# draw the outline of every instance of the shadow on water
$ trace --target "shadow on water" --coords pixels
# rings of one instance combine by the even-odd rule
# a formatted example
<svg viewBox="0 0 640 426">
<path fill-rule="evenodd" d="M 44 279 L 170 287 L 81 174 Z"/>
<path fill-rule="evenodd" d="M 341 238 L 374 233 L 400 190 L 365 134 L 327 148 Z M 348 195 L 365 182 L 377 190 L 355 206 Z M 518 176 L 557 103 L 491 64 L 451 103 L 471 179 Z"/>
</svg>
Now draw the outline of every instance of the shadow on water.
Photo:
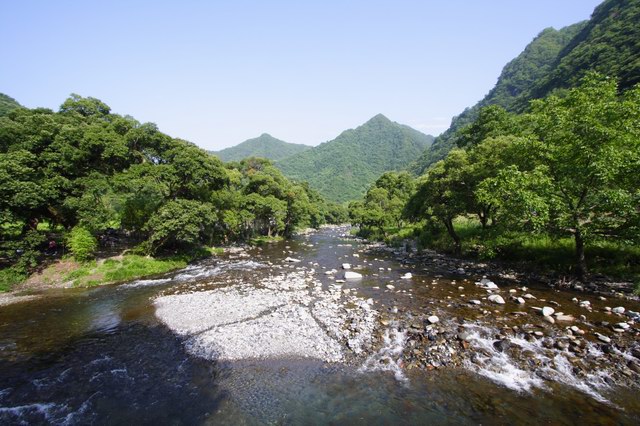
<svg viewBox="0 0 640 426">
<path fill-rule="evenodd" d="M 214 364 L 189 357 L 184 352 L 180 341 L 162 326 L 149 326 L 133 323 L 106 333 L 88 334 L 71 342 L 60 350 L 33 357 L 26 361 L 0 361 L 0 424 L 78 423 L 107 424 L 188 424 L 201 423 L 210 413 L 214 413 L 222 396 L 216 389 L 215 381 L 217 376 Z"/>
</svg>

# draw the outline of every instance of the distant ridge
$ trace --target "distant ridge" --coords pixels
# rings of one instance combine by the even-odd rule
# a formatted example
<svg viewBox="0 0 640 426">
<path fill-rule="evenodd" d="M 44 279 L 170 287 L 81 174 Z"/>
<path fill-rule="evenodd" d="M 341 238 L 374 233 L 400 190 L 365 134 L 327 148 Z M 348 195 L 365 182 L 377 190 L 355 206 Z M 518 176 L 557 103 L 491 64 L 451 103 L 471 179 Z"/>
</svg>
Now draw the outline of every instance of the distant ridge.
<svg viewBox="0 0 640 426">
<path fill-rule="evenodd" d="M 0 93 L 0 117 L 6 115 L 11 111 L 18 108 L 22 107 L 15 99 L 5 94 Z"/>
<path fill-rule="evenodd" d="M 256 138 L 249 139 L 235 146 L 218 151 L 212 151 L 211 153 L 218 156 L 221 160 L 226 162 L 233 161 L 239 161 L 246 158 L 253 157 L 259 157 L 277 161 L 312 148 L 306 145 L 289 143 L 273 137 L 266 133 L 264 133 Z"/>
<path fill-rule="evenodd" d="M 408 126 L 393 122 L 383 115 L 378 114 L 359 127 L 342 132 L 338 137 L 306 151 L 284 159 L 276 163 L 286 176 L 297 180 L 309 182 L 310 186 L 318 191 L 329 200 L 340 202 L 350 201 L 361 197 L 369 186 L 384 172 L 406 168 L 410 162 L 414 161 L 435 138 L 420 132 Z"/>
</svg>

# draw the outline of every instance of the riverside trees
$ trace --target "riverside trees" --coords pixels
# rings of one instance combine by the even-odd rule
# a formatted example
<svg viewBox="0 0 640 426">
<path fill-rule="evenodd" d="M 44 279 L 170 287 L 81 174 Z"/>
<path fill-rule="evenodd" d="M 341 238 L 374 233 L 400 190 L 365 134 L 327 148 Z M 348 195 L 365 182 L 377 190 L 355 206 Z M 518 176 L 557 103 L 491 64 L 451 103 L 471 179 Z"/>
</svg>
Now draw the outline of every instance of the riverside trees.
<svg viewBox="0 0 640 426">
<path fill-rule="evenodd" d="M 216 157 L 188 142 L 164 135 L 151 123 L 141 124 L 132 118 L 111 113 L 107 105 L 96 99 L 71 95 L 56 112 L 46 109 L 13 109 L 0 119 L 0 212 L 3 267 L 17 262 L 16 253 L 25 252 L 28 232 L 36 229 L 39 222 L 45 222 L 52 228 L 60 226 L 67 230 L 79 226 L 96 235 L 108 228 L 119 228 L 145 243 L 141 247 L 151 254 L 167 248 L 186 248 L 203 243 L 237 240 L 263 234 L 290 235 L 297 227 L 322 224 L 332 209 L 307 185 L 290 182 L 267 160 L 251 159 L 238 163 L 224 164 Z"/>
<path fill-rule="evenodd" d="M 583 280 L 588 270 L 584 247 L 605 239 L 613 239 L 621 243 L 638 243 L 640 237 L 640 85 L 620 94 L 614 80 L 593 73 L 587 75 L 578 87 L 533 102 L 528 113 L 514 116 L 497 107 L 490 107 L 479 115 L 478 121 L 461 131 L 464 149 L 455 149 L 418 179 L 416 190 L 407 201 L 404 210 L 405 217 L 415 222 L 434 219 L 442 224 L 451 238 L 456 253 L 460 253 L 462 241 L 454 226 L 454 219 L 460 216 L 477 215 L 483 229 L 490 227 L 493 234 L 505 235 L 512 231 L 556 237 L 571 236 L 575 250 L 575 274 Z M 359 225 L 373 226 L 360 219 Z"/>
</svg>

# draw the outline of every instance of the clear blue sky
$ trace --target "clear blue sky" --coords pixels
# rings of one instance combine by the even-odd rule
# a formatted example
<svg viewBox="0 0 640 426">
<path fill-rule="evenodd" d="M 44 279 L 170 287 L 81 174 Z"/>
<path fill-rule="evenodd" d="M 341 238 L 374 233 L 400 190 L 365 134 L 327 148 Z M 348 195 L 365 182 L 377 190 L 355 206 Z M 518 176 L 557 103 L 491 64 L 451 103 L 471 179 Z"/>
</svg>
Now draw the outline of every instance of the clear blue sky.
<svg viewBox="0 0 640 426">
<path fill-rule="evenodd" d="M 28 107 L 42 106 L 56 109 L 70 93 L 96 97 L 108 104 L 115 113 L 132 115 L 140 121 L 156 122 L 163 132 L 192 141 L 207 149 L 220 149 L 266 132 L 286 141 L 313 145 L 332 139 L 345 129 L 355 127 L 378 113 L 434 136 L 447 128 L 452 117 L 479 100 L 492 88 L 503 66 L 520 52 L 545 27 L 559 28 L 588 18 L 600 0 L 495 0 L 351 1 L 347 0 L 301 1 L 3 1 L 0 5 L 0 90 Z"/>
</svg>

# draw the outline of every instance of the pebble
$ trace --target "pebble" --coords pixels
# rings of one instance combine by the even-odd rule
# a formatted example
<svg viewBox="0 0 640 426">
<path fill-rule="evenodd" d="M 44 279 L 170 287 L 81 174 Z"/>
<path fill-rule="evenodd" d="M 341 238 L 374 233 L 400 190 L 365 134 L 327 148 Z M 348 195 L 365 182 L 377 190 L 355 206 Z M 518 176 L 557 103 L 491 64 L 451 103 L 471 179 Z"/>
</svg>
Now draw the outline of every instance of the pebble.
<svg viewBox="0 0 640 426">
<path fill-rule="evenodd" d="M 342 269 L 347 270 L 351 269 L 351 265 L 348 263 L 343 263 L 342 265 Z"/>
<path fill-rule="evenodd" d="M 412 277 L 412 273 L 408 272 L 401 276 L 401 279 L 411 279 Z"/>
<path fill-rule="evenodd" d="M 288 258 L 285 258 L 285 262 L 294 263 L 302 262 L 301 261 L 301 260 L 290 257 L 286 257 Z"/>
<path fill-rule="evenodd" d="M 543 320 L 549 323 L 554 324 L 555 322 L 554 318 L 550 316 L 543 316 Z"/>
<path fill-rule="evenodd" d="M 440 321 L 438 317 L 439 316 L 433 315 L 431 316 L 430 316 L 426 319 L 428 320 L 430 324 L 434 324 L 439 322 Z"/>
<path fill-rule="evenodd" d="M 601 341 L 605 343 L 610 343 L 611 341 L 612 340 L 608 337 L 599 333 L 595 333 L 596 337 Z"/>
<path fill-rule="evenodd" d="M 521 297 L 518 297 L 514 300 L 519 304 L 525 304 L 525 299 Z"/>
<path fill-rule="evenodd" d="M 536 299 L 536 297 L 531 294 L 528 293 L 523 296 L 526 299 Z"/>
<path fill-rule="evenodd" d="M 345 271 L 345 279 L 360 279 L 363 277 L 362 274 L 355 272 L 351 271 L 347 271 L 346 273 Z"/>
<path fill-rule="evenodd" d="M 386 287 L 390 290 L 396 289 L 395 288 L 395 286 L 394 286 L 390 284 L 386 285 Z"/>
<path fill-rule="evenodd" d="M 556 315 L 556 320 L 559 321 L 571 322 L 575 320 L 575 319 L 573 316 L 569 315 Z"/>
<path fill-rule="evenodd" d="M 488 300 L 496 304 L 505 304 L 505 302 L 503 298 L 499 295 L 497 295 L 493 294 L 495 295 L 490 295 L 488 298 Z"/>
<path fill-rule="evenodd" d="M 548 317 L 549 317 L 554 314 L 555 310 L 553 308 L 546 306 L 542 308 L 541 312 L 543 316 Z"/>
<path fill-rule="evenodd" d="M 623 314 L 625 312 L 625 308 L 620 306 L 612 309 L 612 312 L 618 314 Z"/>
<path fill-rule="evenodd" d="M 480 305 L 481 303 L 481 301 L 479 300 L 473 299 L 475 300 L 470 300 L 468 303 L 475 305 Z"/>
</svg>

